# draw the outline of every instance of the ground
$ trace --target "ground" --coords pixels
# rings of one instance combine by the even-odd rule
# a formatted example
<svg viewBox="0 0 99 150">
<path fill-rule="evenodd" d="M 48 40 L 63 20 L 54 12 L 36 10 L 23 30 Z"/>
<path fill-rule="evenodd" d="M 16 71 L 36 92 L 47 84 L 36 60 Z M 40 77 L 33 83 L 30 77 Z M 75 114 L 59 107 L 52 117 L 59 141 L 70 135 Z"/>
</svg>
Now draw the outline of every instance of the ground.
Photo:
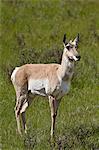
<svg viewBox="0 0 99 150">
<path fill-rule="evenodd" d="M 97 0 L 51 0 L 1 0 L 0 3 L 0 46 L 0 114 L 0 149 L 5 150 L 44 150 L 48 149 L 63 150 L 99 150 L 99 87 L 98 83 L 99 59 L 99 1 Z M 26 119 L 27 117 L 28 134 L 21 137 L 17 134 L 16 129 L 16 122 L 14 113 L 15 99 L 15 92 L 10 80 L 10 76 L 13 69 L 18 66 L 28 63 L 60 63 L 63 46 L 62 40 L 65 32 L 67 35 L 67 40 L 74 39 L 79 32 L 80 35 L 79 52 L 81 56 L 81 61 L 76 63 L 75 72 L 72 82 L 71 89 L 68 95 L 63 98 L 59 107 L 56 125 L 55 140 L 55 145 L 52 144 L 50 140 L 50 126 L 51 122 L 49 105 L 47 100 L 41 97 L 37 97 L 33 102 L 31 106 L 27 111 Z"/>
</svg>

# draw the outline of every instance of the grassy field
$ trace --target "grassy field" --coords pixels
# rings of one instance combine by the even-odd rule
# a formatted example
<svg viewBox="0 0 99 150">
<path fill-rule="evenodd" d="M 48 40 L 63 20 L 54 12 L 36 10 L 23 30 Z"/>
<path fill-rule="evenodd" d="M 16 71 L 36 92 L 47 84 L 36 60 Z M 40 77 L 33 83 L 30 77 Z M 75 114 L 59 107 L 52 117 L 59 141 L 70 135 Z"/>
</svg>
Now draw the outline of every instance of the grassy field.
<svg viewBox="0 0 99 150">
<path fill-rule="evenodd" d="M 99 150 L 99 75 L 99 32 L 99 0 L 30 0 L 0 0 L 0 150 L 69 150 Z M 15 92 L 13 87 L 10 81 L 10 76 L 12 71 L 14 67 L 19 66 L 26 63 L 48 63 L 55 62 L 60 63 L 63 48 L 62 41 L 64 32 L 65 34 L 66 32 L 68 40 L 75 37 L 80 32 L 80 37 L 79 52 L 82 58 L 80 62 L 76 63 L 75 72 L 74 77 L 72 81 L 71 89 L 68 95 L 63 98 L 60 105 L 57 118 L 56 127 L 56 133 L 55 145 L 52 144 L 50 140 L 50 112 L 49 105 L 47 100 L 41 97 L 37 97 L 33 102 L 31 106 L 27 111 L 27 118 L 28 134 L 22 137 L 19 136 L 16 131 L 16 122 L 14 114 L 15 98 Z"/>
</svg>

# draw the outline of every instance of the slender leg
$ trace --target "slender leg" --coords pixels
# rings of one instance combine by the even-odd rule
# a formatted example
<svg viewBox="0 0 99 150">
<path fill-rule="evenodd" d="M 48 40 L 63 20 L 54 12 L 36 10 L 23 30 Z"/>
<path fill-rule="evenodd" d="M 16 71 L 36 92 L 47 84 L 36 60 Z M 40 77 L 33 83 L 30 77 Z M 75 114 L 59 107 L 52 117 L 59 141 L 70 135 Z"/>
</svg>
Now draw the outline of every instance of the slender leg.
<svg viewBox="0 0 99 150">
<path fill-rule="evenodd" d="M 21 135 L 21 131 L 20 122 L 20 115 L 17 115 L 17 110 L 15 110 L 15 113 L 17 124 L 18 133 Z"/>
<path fill-rule="evenodd" d="M 18 96 L 15 109 L 15 113 L 17 124 L 18 131 L 21 136 L 21 132 L 20 119 L 20 112 L 23 104 L 26 98 L 26 95 L 23 95 L 19 97 Z"/>
<path fill-rule="evenodd" d="M 55 129 L 55 122 L 57 114 L 58 104 L 59 106 L 59 101 L 54 98 L 55 97 L 49 96 L 49 101 L 51 112 L 51 122 L 52 120 L 51 127 L 51 138 L 53 138 Z"/>
<path fill-rule="evenodd" d="M 22 121 L 25 134 L 26 132 L 27 134 L 27 128 L 26 123 L 25 112 L 23 112 L 21 113 Z"/>
<path fill-rule="evenodd" d="M 28 103 L 26 99 L 24 103 L 22 106 L 21 110 L 20 110 L 22 121 L 23 126 L 25 133 L 27 133 L 27 129 L 26 122 L 25 113 L 27 106 L 28 108 Z"/>
<path fill-rule="evenodd" d="M 24 102 L 20 111 L 22 120 L 23 128 L 24 128 L 24 132 L 27 133 L 26 119 L 25 116 L 26 109 L 31 105 L 32 101 L 32 99 L 28 96 L 30 95 L 28 95 L 26 100 Z"/>
</svg>

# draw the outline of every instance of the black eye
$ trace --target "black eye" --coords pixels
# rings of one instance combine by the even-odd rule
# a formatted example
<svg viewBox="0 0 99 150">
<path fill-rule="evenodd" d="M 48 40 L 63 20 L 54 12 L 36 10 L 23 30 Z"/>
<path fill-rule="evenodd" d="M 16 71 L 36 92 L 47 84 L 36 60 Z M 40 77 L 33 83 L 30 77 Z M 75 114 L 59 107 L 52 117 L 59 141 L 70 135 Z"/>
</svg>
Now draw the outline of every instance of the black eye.
<svg viewBox="0 0 99 150">
<path fill-rule="evenodd" d="M 69 51 L 72 47 L 69 45 L 65 47 L 68 49 Z"/>
</svg>

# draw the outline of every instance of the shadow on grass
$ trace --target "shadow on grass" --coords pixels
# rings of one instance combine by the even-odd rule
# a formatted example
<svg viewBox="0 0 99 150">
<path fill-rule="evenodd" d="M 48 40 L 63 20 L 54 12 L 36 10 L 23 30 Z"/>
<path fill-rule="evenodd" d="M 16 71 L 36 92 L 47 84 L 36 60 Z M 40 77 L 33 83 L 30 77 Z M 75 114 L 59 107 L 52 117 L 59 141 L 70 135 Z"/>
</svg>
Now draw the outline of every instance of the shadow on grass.
<svg viewBox="0 0 99 150">
<path fill-rule="evenodd" d="M 24 143 L 25 149 L 30 149 L 30 150 L 36 147 L 39 147 L 39 145 L 44 145 L 45 150 L 46 148 L 52 150 L 74 150 L 78 149 L 91 150 L 99 150 L 99 126 L 88 126 L 88 127 L 84 125 L 79 125 L 81 126 L 75 126 L 75 127 L 71 129 L 69 128 L 65 128 L 63 134 L 58 136 L 56 134 L 54 141 L 51 141 L 49 136 L 50 136 L 46 131 L 47 135 L 43 135 L 43 130 L 41 134 L 41 131 L 35 131 L 35 130 L 31 132 L 29 131 L 27 135 L 24 138 Z"/>
<path fill-rule="evenodd" d="M 37 145 L 36 135 L 35 132 L 30 132 L 30 130 L 28 134 L 27 132 L 27 135 L 24 136 L 24 145 L 25 149 L 32 149 L 36 146 L 34 145 Z"/>
<path fill-rule="evenodd" d="M 62 136 L 58 137 L 57 138 L 57 146 L 59 150 L 64 149 L 74 149 L 72 150 L 77 149 L 82 149 L 80 148 L 87 150 L 99 150 L 99 140 L 98 142 L 99 138 L 98 139 L 99 135 L 99 125 L 98 127 L 90 126 L 92 127 L 87 127 L 84 125 L 80 125 L 82 126 L 77 126 L 70 130 L 70 128 L 68 132 L 68 130 L 64 130 L 64 132 Z"/>
<path fill-rule="evenodd" d="M 25 135 L 23 139 L 24 143 L 24 148 L 27 150 L 31 150 L 39 148 L 42 149 L 49 149 L 50 145 L 49 138 L 48 140 L 49 136 L 48 131 L 47 132 L 45 128 L 45 130 L 37 129 L 38 130 L 29 129 L 27 134 Z"/>
</svg>

